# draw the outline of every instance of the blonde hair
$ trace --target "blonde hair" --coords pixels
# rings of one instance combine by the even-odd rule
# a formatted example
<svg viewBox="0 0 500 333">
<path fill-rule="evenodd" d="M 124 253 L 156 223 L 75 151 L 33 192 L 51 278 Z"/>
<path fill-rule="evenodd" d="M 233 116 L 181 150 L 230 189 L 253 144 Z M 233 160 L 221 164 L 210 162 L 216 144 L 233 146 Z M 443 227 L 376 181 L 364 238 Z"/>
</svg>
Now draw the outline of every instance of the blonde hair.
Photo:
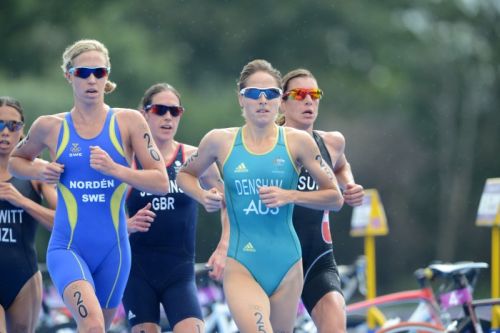
<svg viewBox="0 0 500 333">
<path fill-rule="evenodd" d="M 281 88 L 281 76 L 280 72 L 271 65 L 268 61 L 261 59 L 255 59 L 244 66 L 240 74 L 239 80 L 237 81 L 238 91 L 246 87 L 246 84 L 250 76 L 257 72 L 263 72 L 267 73 L 273 77 L 276 81 L 278 87 Z"/>
<path fill-rule="evenodd" d="M 83 39 L 78 41 L 67 47 L 62 56 L 63 63 L 62 63 L 61 67 L 65 75 L 69 69 L 73 67 L 73 61 L 75 58 L 83 53 L 90 51 L 96 51 L 101 52 L 104 56 L 106 60 L 106 66 L 111 67 L 109 54 L 108 50 L 105 45 L 100 42 L 96 40 L 90 39 Z M 105 93 L 110 93 L 115 90 L 117 85 L 113 82 L 107 79 L 104 90 Z"/>
</svg>

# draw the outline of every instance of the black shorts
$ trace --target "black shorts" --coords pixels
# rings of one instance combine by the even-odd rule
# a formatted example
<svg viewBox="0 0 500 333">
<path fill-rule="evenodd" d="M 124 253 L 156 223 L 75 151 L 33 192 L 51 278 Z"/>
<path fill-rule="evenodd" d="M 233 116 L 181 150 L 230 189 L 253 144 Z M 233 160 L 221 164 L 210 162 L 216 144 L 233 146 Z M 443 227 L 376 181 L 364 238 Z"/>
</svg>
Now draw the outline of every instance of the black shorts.
<svg viewBox="0 0 500 333">
<path fill-rule="evenodd" d="M 141 254 L 134 253 L 132 259 L 132 268 L 123 299 L 123 303 L 129 323 L 133 326 L 147 322 L 160 323 L 160 304 L 162 304 L 168 319 L 169 323 L 172 328 L 179 322 L 187 318 L 193 317 L 203 320 L 202 314 L 197 294 L 197 288 L 195 282 L 194 265 L 193 260 L 182 258 L 172 255 L 147 253 Z"/>
<path fill-rule="evenodd" d="M 301 297 L 304 305 L 309 313 L 311 314 L 314 307 L 321 298 L 326 294 L 333 291 L 337 291 L 342 294 L 340 278 L 335 260 L 333 254 L 333 250 L 323 253 L 317 260 L 313 262 L 311 267 L 304 267 L 305 280 Z"/>
<path fill-rule="evenodd" d="M 12 251 L 12 253 L 3 253 L 0 262 L 2 268 L 2 272 L 0 275 L 0 305 L 6 310 L 10 307 L 23 287 L 38 271 L 38 269 L 35 257 L 28 257 L 24 251 Z"/>
</svg>

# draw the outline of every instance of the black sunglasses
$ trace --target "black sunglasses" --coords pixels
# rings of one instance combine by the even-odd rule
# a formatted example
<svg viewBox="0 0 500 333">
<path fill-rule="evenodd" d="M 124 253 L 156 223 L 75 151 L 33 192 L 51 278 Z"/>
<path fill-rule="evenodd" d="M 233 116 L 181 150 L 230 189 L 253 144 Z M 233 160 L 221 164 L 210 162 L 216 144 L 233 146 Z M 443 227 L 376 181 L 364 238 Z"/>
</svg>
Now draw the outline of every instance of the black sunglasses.
<svg viewBox="0 0 500 333">
<path fill-rule="evenodd" d="M 110 73 L 110 68 L 106 67 L 72 67 L 67 71 L 71 74 L 75 76 L 83 79 L 87 78 L 92 74 L 96 77 L 94 78 L 100 79 L 106 76 Z"/>
<path fill-rule="evenodd" d="M 10 132 L 14 132 L 18 131 L 23 127 L 24 123 L 20 121 L 8 120 L 10 121 L 0 120 L 0 132 L 4 130 L 6 127 L 8 128 Z"/>
<path fill-rule="evenodd" d="M 145 107 L 145 111 L 148 112 L 161 116 L 165 115 L 169 111 L 172 117 L 177 117 L 181 115 L 184 111 L 184 108 L 181 106 L 174 106 L 158 104 L 150 104 Z"/>
</svg>

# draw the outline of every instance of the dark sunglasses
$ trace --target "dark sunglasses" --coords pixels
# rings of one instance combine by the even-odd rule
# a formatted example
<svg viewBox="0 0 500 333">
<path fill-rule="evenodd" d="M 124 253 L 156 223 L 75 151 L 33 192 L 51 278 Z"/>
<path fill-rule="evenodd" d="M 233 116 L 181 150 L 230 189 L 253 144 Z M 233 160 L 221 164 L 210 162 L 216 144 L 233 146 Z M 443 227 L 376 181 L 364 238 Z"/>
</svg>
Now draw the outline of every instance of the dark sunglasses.
<svg viewBox="0 0 500 333">
<path fill-rule="evenodd" d="M 24 123 L 20 121 L 16 121 L 10 120 L 11 121 L 0 120 L 0 132 L 4 130 L 6 128 L 8 128 L 10 132 L 14 132 L 18 131 L 23 127 Z"/>
<path fill-rule="evenodd" d="M 277 98 L 281 96 L 282 92 L 283 91 L 279 88 L 274 87 L 268 88 L 247 87 L 240 90 L 240 95 L 244 96 L 244 97 L 256 100 L 258 100 L 263 93 L 267 100 L 269 100 Z"/>
<path fill-rule="evenodd" d="M 146 105 L 145 110 L 146 112 L 150 112 L 157 115 L 162 116 L 166 114 L 169 111 L 172 117 L 177 117 L 181 115 L 184 111 L 184 108 L 181 106 L 174 106 L 158 104 L 156 104 Z"/>
<path fill-rule="evenodd" d="M 71 74 L 75 76 L 83 79 L 87 78 L 92 74 L 98 79 L 100 79 L 108 75 L 109 75 L 110 71 L 111 71 L 109 67 L 72 67 L 67 71 Z"/>
<path fill-rule="evenodd" d="M 290 98 L 295 100 L 299 100 L 300 101 L 305 99 L 308 94 L 310 96 L 312 100 L 318 100 L 322 98 L 323 93 L 321 89 L 317 88 L 307 89 L 309 88 L 297 88 L 291 90 L 287 92 L 283 95 L 283 100 L 286 100 Z"/>
</svg>

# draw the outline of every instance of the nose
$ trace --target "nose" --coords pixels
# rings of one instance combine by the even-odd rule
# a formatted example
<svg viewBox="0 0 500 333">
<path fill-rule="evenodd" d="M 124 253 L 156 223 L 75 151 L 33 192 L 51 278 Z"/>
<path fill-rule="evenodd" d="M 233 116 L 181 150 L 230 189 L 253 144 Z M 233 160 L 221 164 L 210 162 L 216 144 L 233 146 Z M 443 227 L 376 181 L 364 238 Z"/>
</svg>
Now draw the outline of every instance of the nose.
<svg viewBox="0 0 500 333">
<path fill-rule="evenodd" d="M 93 73 L 91 73 L 87 79 L 88 81 L 92 82 L 96 82 L 97 80 L 97 79 Z"/>
<path fill-rule="evenodd" d="M 265 93 L 263 92 L 261 92 L 259 96 L 259 103 L 265 103 L 267 102 L 267 98 Z"/>
<path fill-rule="evenodd" d="M 305 104 L 312 104 L 313 100 L 310 95 L 311 94 L 306 94 L 305 99 L 304 97 L 304 101 L 307 103 Z"/>
</svg>

